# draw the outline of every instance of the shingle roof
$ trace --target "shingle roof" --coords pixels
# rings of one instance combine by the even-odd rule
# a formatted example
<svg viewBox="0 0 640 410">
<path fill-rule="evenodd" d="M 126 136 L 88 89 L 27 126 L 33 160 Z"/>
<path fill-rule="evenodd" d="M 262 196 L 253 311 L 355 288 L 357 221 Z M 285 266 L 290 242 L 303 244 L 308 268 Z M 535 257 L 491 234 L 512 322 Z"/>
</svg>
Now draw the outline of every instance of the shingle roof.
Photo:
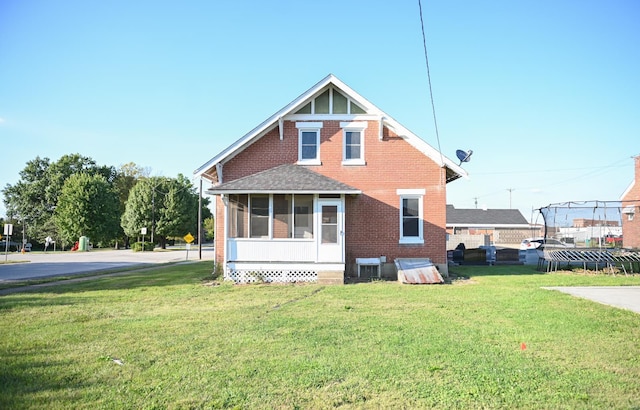
<svg viewBox="0 0 640 410">
<path fill-rule="evenodd" d="M 343 183 L 315 172 L 307 168 L 293 164 L 285 164 L 270 169 L 213 187 L 206 191 L 210 194 L 237 193 L 329 193 L 360 194 L 361 191 Z"/>
<path fill-rule="evenodd" d="M 446 222 L 447 226 L 499 226 L 514 226 L 518 225 L 529 226 L 528 222 L 518 209 L 457 209 L 452 205 L 447 205 L 446 214 Z"/>
</svg>

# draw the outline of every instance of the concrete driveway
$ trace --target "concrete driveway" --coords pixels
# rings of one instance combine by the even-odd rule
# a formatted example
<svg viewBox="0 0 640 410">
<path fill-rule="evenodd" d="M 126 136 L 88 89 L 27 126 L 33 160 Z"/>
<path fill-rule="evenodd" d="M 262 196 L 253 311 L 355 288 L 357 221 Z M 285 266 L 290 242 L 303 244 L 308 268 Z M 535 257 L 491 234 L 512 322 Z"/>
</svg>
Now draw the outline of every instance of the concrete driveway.
<svg viewBox="0 0 640 410">
<path fill-rule="evenodd" d="M 590 300 L 603 304 L 640 313 L 640 286 L 592 286 L 590 287 L 544 287 L 544 289 L 560 291 L 574 296 Z"/>
<path fill-rule="evenodd" d="M 21 280 L 55 276 L 63 276 L 115 269 L 183 261 L 199 261 L 199 254 L 197 246 L 192 246 L 191 251 L 181 250 L 174 250 L 146 252 L 134 252 L 130 250 L 95 250 L 87 252 L 78 252 L 62 251 L 41 253 L 10 253 L 6 255 L 7 261 L 20 261 L 25 263 L 9 263 L 0 265 L 0 282 L 4 281 Z M 213 247 L 203 247 L 202 254 L 202 260 L 214 260 L 214 255 Z M 3 253 L 0 257 L 4 261 L 6 257 Z"/>
</svg>

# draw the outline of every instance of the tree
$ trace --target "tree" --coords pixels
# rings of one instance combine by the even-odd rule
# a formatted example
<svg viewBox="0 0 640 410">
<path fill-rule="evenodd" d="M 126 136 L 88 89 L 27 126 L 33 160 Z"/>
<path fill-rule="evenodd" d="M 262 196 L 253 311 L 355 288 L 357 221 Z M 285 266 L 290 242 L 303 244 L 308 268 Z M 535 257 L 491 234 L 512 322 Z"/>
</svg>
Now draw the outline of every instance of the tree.
<svg viewBox="0 0 640 410">
<path fill-rule="evenodd" d="M 118 232 L 119 226 L 119 206 L 118 197 L 114 189 L 103 175 L 91 175 L 84 173 L 77 173 L 69 176 L 61 189 L 54 214 L 56 225 L 63 239 L 71 241 L 82 236 L 87 236 L 95 242 L 102 242 L 112 240 Z"/>
<path fill-rule="evenodd" d="M 139 166 L 132 162 L 130 162 L 120 166 L 116 173 L 113 183 L 114 188 L 119 198 L 119 212 L 121 217 L 124 213 L 126 208 L 126 204 L 131 190 L 137 183 L 140 178 L 148 177 L 150 170 Z M 119 231 L 115 243 L 115 247 L 118 248 L 119 240 L 123 242 L 125 249 L 128 245 L 129 237 L 119 224 Z"/>
<path fill-rule="evenodd" d="M 130 236 L 138 236 L 141 228 L 146 227 L 153 241 L 159 244 L 162 248 L 166 248 L 166 240 L 170 237 L 181 237 L 190 232 L 197 233 L 198 204 L 198 194 L 189 179 L 179 174 L 177 178 L 154 177 L 142 179 L 132 188 L 121 222 L 125 233 Z M 203 203 L 203 218 L 212 215 L 207 206 L 208 198 Z"/>
<path fill-rule="evenodd" d="M 213 241 L 215 237 L 215 221 L 213 216 L 204 219 L 203 223 L 205 234 L 205 239 L 209 241 Z"/>
<path fill-rule="evenodd" d="M 49 159 L 37 157 L 33 160 L 28 162 L 20 174 L 21 179 L 14 185 L 7 184 L 3 191 L 5 205 L 7 209 L 7 216 L 22 221 L 25 225 L 28 236 L 42 242 L 44 238 L 51 235 L 50 229 L 53 224 L 52 220 L 62 188 L 66 180 L 72 175 L 80 173 L 85 173 L 89 175 L 101 175 L 111 184 L 116 176 L 115 168 L 108 166 L 99 166 L 91 158 L 75 154 L 63 155 L 58 161 L 51 163 Z"/>
</svg>

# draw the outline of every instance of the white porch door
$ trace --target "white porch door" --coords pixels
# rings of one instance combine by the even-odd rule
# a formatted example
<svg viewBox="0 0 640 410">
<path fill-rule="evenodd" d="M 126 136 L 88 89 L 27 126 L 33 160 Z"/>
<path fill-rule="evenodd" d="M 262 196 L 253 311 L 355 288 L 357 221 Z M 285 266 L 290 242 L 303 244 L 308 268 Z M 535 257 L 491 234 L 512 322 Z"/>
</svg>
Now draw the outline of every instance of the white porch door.
<svg viewBox="0 0 640 410">
<path fill-rule="evenodd" d="M 318 199 L 318 219 L 317 223 L 318 241 L 318 262 L 325 262 L 344 263 L 344 254 L 343 241 L 344 233 L 343 210 L 343 205 L 341 200 Z"/>
</svg>

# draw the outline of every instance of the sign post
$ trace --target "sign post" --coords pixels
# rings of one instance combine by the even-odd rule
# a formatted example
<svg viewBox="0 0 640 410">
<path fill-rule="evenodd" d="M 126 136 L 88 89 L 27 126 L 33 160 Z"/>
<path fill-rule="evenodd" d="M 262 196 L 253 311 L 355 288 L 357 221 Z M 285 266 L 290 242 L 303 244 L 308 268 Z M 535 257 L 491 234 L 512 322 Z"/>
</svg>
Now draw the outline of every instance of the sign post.
<svg viewBox="0 0 640 410">
<path fill-rule="evenodd" d="M 13 225 L 11 224 L 5 224 L 4 227 L 4 234 L 7 238 L 5 240 L 5 262 L 7 262 L 8 256 L 8 249 L 13 229 Z"/>
<path fill-rule="evenodd" d="M 142 229 L 141 227 L 142 241 L 142 252 L 144 252 L 145 244 L 145 238 L 144 238 L 147 233 L 147 229 L 148 228 L 144 227 Z"/>
<path fill-rule="evenodd" d="M 188 256 L 191 244 L 195 239 L 191 233 L 186 234 L 183 238 L 187 244 L 186 245 L 186 260 L 188 260 Z"/>
</svg>

